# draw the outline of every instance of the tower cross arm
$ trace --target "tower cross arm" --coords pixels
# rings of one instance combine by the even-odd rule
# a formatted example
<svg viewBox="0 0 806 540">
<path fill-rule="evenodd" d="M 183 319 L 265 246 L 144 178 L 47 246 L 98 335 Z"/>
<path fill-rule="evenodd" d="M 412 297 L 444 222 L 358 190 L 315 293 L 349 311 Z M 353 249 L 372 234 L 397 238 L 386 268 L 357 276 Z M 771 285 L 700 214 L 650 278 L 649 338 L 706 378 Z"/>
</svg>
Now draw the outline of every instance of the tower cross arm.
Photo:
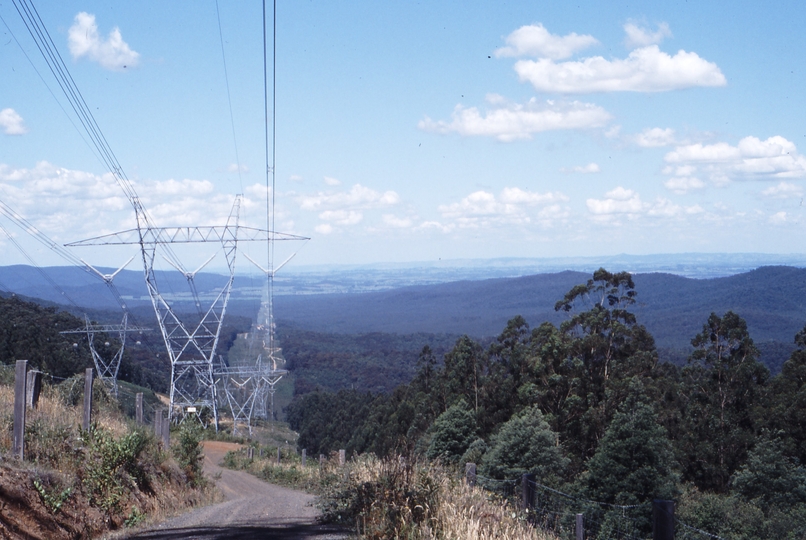
<svg viewBox="0 0 806 540">
<path fill-rule="evenodd" d="M 157 244 L 192 243 L 238 241 L 268 241 L 309 240 L 307 237 L 255 228 L 231 225 L 221 226 L 167 227 L 151 227 L 143 229 L 131 229 L 69 243 L 64 245 L 72 247 L 100 245 Z"/>
</svg>

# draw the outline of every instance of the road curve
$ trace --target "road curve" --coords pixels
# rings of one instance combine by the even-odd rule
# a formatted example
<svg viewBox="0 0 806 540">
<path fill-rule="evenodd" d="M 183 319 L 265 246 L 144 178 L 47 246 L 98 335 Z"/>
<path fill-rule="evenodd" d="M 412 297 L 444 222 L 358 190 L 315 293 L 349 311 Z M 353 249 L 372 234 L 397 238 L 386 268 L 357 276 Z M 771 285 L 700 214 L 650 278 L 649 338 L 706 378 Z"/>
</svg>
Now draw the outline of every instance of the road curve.
<svg viewBox="0 0 806 540">
<path fill-rule="evenodd" d="M 152 528 L 124 537 L 128 539 L 159 540 L 196 539 L 203 540 L 242 540 L 256 538 L 286 540 L 295 539 L 340 540 L 348 537 L 342 529 L 316 523 L 317 511 L 312 505 L 314 496 L 301 492 L 266 483 L 245 472 L 226 469 L 218 466 L 226 452 L 239 446 L 232 443 L 206 441 L 204 445 L 204 471 L 209 478 L 221 474 L 216 483 L 225 496 L 224 502 L 195 510 L 164 522 Z"/>
</svg>

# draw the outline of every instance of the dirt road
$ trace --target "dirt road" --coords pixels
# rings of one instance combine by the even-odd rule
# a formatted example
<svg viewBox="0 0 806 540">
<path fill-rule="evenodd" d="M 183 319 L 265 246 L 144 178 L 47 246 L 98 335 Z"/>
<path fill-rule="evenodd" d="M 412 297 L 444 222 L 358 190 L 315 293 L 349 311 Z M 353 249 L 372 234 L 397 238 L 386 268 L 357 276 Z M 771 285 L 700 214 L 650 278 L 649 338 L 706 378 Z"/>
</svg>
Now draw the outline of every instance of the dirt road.
<svg viewBox="0 0 806 540">
<path fill-rule="evenodd" d="M 130 539 L 167 540 L 189 539 L 210 540 L 242 540 L 255 538 L 284 540 L 297 539 L 332 540 L 348 538 L 342 530 L 328 526 L 316 524 L 317 511 L 311 504 L 315 497 L 305 493 L 266 483 L 245 472 L 225 469 L 218 465 L 227 451 L 238 447 L 234 443 L 204 442 L 204 471 L 210 477 L 220 474 L 220 479 L 215 482 L 224 494 L 226 501 L 212 506 L 201 508 L 170 520 L 148 530 L 126 537 Z"/>
</svg>

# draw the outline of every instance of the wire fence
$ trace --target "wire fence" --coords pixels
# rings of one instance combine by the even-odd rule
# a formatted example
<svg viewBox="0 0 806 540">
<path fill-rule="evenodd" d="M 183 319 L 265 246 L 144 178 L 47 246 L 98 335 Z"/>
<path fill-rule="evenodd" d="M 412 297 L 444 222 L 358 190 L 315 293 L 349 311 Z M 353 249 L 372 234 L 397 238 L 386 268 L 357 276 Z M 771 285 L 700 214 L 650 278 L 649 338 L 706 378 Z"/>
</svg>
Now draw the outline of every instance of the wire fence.
<svg viewBox="0 0 806 540">
<path fill-rule="evenodd" d="M 528 519 L 535 526 L 552 533 L 562 539 L 577 539 L 582 528 L 582 538 L 601 540 L 644 540 L 653 538 L 653 505 L 651 501 L 633 505 L 620 505 L 592 500 L 555 489 L 537 482 L 529 474 L 525 479 L 503 480 L 491 478 L 476 474 L 475 479 L 476 485 L 509 501 L 514 505 L 519 506 L 527 513 Z M 674 540 L 728 540 L 722 537 L 697 528 L 679 520 L 665 507 L 655 505 L 656 511 L 668 513 L 666 517 L 674 521 Z"/>
</svg>

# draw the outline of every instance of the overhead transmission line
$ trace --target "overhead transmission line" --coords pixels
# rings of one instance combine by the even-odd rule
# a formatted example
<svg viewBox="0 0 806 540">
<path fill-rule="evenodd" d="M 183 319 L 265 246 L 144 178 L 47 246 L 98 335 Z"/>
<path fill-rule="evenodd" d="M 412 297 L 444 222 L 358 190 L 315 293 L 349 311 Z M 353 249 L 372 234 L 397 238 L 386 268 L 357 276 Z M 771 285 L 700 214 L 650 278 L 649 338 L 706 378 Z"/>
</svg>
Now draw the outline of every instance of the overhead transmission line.
<svg viewBox="0 0 806 540">
<path fill-rule="evenodd" d="M 29 33 L 79 121 L 83 127 L 102 162 L 112 175 L 131 203 L 135 212 L 138 230 L 151 228 L 151 219 L 135 190 L 134 186 L 126 174 L 84 99 L 69 70 L 31 0 L 12 0 Z M 168 257 L 177 267 L 182 265 L 169 246 L 164 246 Z"/>
</svg>

